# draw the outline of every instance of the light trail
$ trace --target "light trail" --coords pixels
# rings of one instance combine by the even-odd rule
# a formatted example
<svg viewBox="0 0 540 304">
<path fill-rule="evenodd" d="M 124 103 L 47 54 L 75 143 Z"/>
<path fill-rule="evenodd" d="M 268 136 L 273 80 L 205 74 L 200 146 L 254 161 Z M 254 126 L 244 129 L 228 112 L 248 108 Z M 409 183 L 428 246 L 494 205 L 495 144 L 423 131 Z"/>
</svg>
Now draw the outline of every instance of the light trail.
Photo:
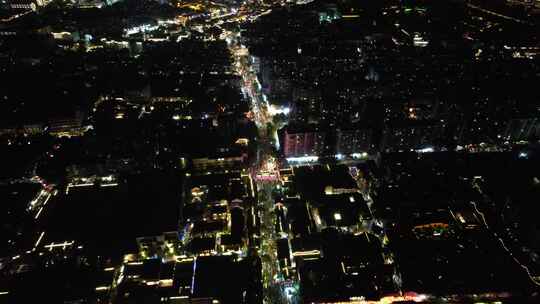
<svg viewBox="0 0 540 304">
<path fill-rule="evenodd" d="M 192 295 L 194 293 L 195 281 L 195 277 L 197 265 L 197 257 L 196 255 L 193 261 L 193 270 L 191 286 L 191 290 L 190 291 Z"/>
<path fill-rule="evenodd" d="M 28 10 L 28 11 L 18 14 L 14 15 L 11 16 L 3 19 L 0 19 L 0 22 L 9 22 L 17 19 L 23 16 L 33 12 L 32 10 Z"/>
<path fill-rule="evenodd" d="M 100 187 L 114 187 L 120 185 L 117 183 L 112 183 L 108 184 L 101 184 Z"/>
<path fill-rule="evenodd" d="M 471 203 L 474 207 L 475 211 L 480 215 L 485 226 L 493 235 L 496 239 L 498 239 L 503 248 L 522 269 L 524 269 L 530 279 L 535 285 L 540 286 L 540 282 L 538 282 L 535 276 L 533 276 L 529 268 L 525 265 L 520 262 L 510 250 L 506 245 L 503 239 L 499 237 L 497 233 L 490 228 L 485 218 L 485 217 L 484 213 L 479 210 L 475 202 L 471 202 Z"/>
<path fill-rule="evenodd" d="M 44 236 L 45 235 L 45 231 L 43 231 L 40 235 L 34 246 L 34 249 L 36 249 L 39 244 Z"/>
<path fill-rule="evenodd" d="M 40 215 L 44 208 L 42 207 L 41 206 L 38 212 L 35 217 L 35 219 L 38 219 Z"/>
<path fill-rule="evenodd" d="M 508 16 L 480 7 L 469 3 L 469 4 L 466 5 L 470 8 L 478 10 L 487 14 L 502 18 L 508 20 L 514 21 L 522 24 L 526 24 L 530 25 L 528 22 L 524 21 L 523 20 Z"/>
</svg>

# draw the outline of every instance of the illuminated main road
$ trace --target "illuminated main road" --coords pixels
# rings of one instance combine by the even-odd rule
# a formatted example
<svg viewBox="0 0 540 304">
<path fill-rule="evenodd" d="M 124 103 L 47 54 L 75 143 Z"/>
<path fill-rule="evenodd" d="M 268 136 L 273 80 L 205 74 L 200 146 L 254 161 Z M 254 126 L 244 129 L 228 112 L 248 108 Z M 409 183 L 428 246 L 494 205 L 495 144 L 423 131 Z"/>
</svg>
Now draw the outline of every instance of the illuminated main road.
<svg viewBox="0 0 540 304">
<path fill-rule="evenodd" d="M 244 95 L 250 101 L 251 116 L 258 129 L 257 157 L 251 169 L 257 188 L 257 210 L 260 220 L 260 244 L 258 252 L 262 264 L 263 296 L 264 304 L 295 303 L 296 298 L 287 296 L 281 280 L 277 254 L 277 236 L 274 228 L 275 222 L 275 199 L 272 195 L 278 187 L 279 183 L 272 175 L 277 167 L 272 170 L 268 170 L 268 164 L 276 160 L 273 141 L 276 134 L 269 134 L 269 128 L 272 124 L 272 118 L 270 112 L 270 106 L 266 97 L 261 91 L 262 87 L 258 79 L 257 74 L 252 65 L 249 50 L 239 42 L 240 33 L 224 29 L 220 25 L 229 22 L 252 22 L 262 16 L 269 14 L 273 10 L 268 6 L 262 5 L 255 8 L 237 10 L 237 14 L 226 14 L 212 20 L 213 24 L 221 28 L 223 32 L 220 37 L 226 41 L 233 60 L 233 67 L 235 71 L 241 78 L 242 91 Z M 275 6 L 281 6 L 285 3 L 275 2 Z M 271 178 L 257 178 L 265 175 Z"/>
<path fill-rule="evenodd" d="M 269 105 L 261 90 L 261 85 L 253 68 L 250 63 L 249 50 L 238 42 L 238 33 L 228 31 L 223 34 L 233 58 L 235 70 L 242 79 L 242 91 L 249 100 L 251 105 L 252 118 L 258 129 L 258 140 L 257 157 L 252 168 L 252 173 L 257 181 L 258 197 L 257 211 L 261 222 L 260 237 L 260 248 L 258 253 L 262 264 L 262 270 L 264 303 L 288 303 L 288 299 L 283 292 L 278 280 L 279 272 L 276 243 L 277 237 L 274 227 L 275 216 L 273 212 L 275 203 L 273 193 L 278 185 L 278 181 L 272 178 L 272 170 L 268 170 L 267 164 L 275 158 L 271 137 L 268 133 L 267 126 L 272 123 L 269 111 Z M 267 179 L 257 178 L 261 176 L 271 176 Z"/>
</svg>

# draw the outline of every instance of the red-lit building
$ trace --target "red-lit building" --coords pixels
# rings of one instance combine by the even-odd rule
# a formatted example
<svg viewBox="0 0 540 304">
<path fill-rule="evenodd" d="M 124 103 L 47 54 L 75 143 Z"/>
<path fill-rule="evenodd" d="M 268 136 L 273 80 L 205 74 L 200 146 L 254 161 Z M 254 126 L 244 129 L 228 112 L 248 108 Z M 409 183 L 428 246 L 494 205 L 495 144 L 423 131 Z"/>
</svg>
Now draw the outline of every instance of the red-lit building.
<svg viewBox="0 0 540 304">
<path fill-rule="evenodd" d="M 315 128 L 304 128 L 300 129 L 288 127 L 284 132 L 283 141 L 283 150 L 285 157 L 315 156 L 321 155 L 325 150 L 327 136 L 327 132 L 319 130 Z"/>
</svg>

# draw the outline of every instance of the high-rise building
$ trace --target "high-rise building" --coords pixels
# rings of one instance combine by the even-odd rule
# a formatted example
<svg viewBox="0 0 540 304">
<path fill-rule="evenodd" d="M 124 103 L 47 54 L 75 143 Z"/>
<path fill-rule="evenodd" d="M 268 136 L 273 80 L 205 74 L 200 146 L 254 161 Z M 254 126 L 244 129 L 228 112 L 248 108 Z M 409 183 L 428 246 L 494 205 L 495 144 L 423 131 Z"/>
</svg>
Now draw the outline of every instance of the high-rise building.
<svg viewBox="0 0 540 304">
<path fill-rule="evenodd" d="M 288 126 L 285 130 L 283 143 L 283 152 L 286 157 L 316 156 L 323 154 L 326 150 L 327 138 L 327 132 L 319 130 L 315 127 L 311 126 L 301 127 Z"/>
<path fill-rule="evenodd" d="M 36 10 L 37 6 L 36 1 L 30 0 L 5 0 L 1 2 L 3 8 L 14 10 Z"/>
<path fill-rule="evenodd" d="M 323 118 L 328 111 L 323 107 L 324 103 L 320 92 L 312 89 L 304 88 L 295 88 L 293 91 L 293 98 L 292 113 L 291 117 L 294 121 L 302 123 L 319 123 Z"/>
<path fill-rule="evenodd" d="M 438 147 L 441 139 L 444 135 L 444 127 L 440 124 L 425 121 L 423 122 L 409 122 L 411 121 L 400 124 L 388 125 L 383 131 L 380 151 L 391 152 L 402 152 L 414 150 L 430 150 Z"/>
<path fill-rule="evenodd" d="M 2 0 L 4 1 L 0 1 L 0 8 L 3 8 L 13 10 L 36 10 L 40 7 L 44 7 L 45 6 L 51 2 L 51 0 Z"/>
<path fill-rule="evenodd" d="M 341 154 L 347 154 L 367 152 L 375 148 L 372 141 L 373 137 L 373 129 L 369 128 L 356 128 L 354 129 L 343 129 L 337 130 L 336 139 L 336 153 Z"/>
</svg>

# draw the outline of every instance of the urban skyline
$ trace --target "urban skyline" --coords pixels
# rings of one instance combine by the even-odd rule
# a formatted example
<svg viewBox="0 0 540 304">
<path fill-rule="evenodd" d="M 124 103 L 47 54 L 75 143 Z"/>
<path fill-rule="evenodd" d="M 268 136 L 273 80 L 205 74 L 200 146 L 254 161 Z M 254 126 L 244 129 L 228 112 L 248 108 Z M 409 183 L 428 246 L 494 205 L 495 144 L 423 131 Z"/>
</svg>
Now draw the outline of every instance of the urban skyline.
<svg viewBox="0 0 540 304">
<path fill-rule="evenodd" d="M 0 304 L 53 303 L 285 304 L 318 303 L 540 303 L 540 230 L 536 202 L 540 196 L 540 1 L 530 0 L 244 0 L 0 0 L 0 215 Z"/>
</svg>

